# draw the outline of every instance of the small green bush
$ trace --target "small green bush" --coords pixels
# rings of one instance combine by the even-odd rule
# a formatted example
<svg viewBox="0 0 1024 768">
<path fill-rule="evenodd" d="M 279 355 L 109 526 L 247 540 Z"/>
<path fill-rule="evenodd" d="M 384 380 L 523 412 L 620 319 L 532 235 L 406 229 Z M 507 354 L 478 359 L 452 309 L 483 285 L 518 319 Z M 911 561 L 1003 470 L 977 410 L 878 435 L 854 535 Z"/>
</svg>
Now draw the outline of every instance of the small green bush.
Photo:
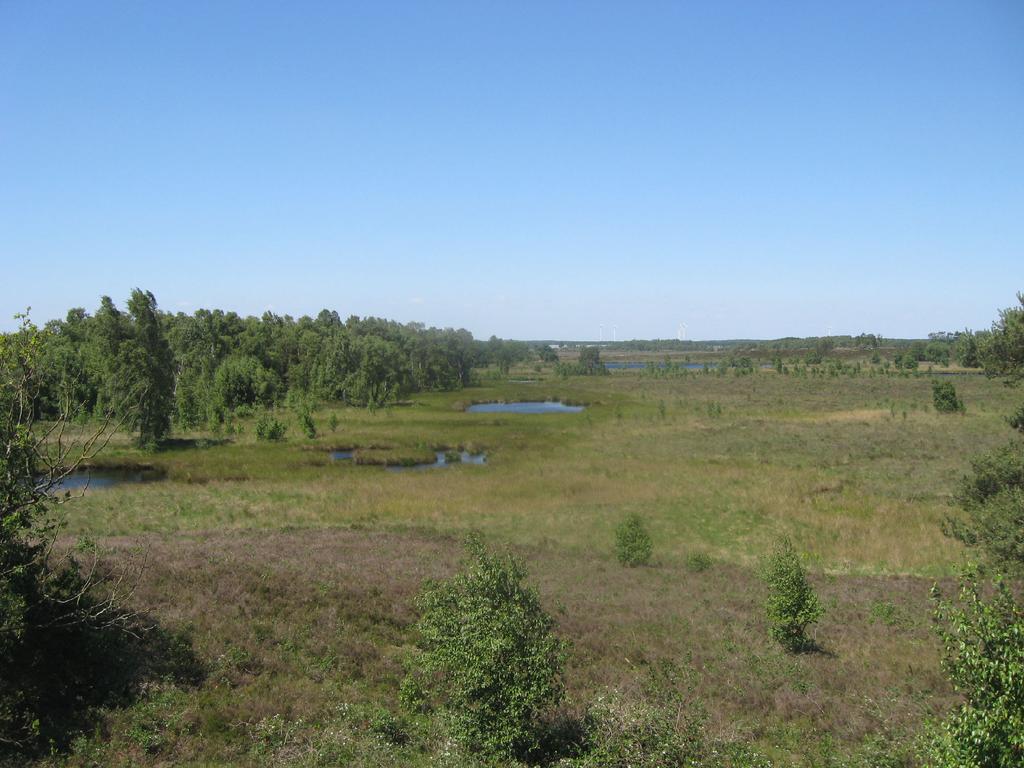
<svg viewBox="0 0 1024 768">
<path fill-rule="evenodd" d="M 384 739 L 387 743 L 397 746 L 402 746 L 410 741 L 410 736 L 406 723 L 401 719 L 386 709 L 380 708 L 373 712 L 369 720 L 368 726 L 370 731 Z"/>
<path fill-rule="evenodd" d="M 255 433 L 258 440 L 271 441 L 279 441 L 284 439 L 287 430 L 286 426 L 275 418 L 269 412 L 263 411 L 256 422 Z"/>
<path fill-rule="evenodd" d="M 712 559 L 708 554 L 701 552 L 691 552 L 686 557 L 685 566 L 688 571 L 695 573 L 703 572 L 709 569 L 712 565 Z"/>
<path fill-rule="evenodd" d="M 936 380 L 932 382 L 933 403 L 937 412 L 942 413 L 954 413 L 963 412 L 965 409 L 962 401 L 957 394 L 954 385 L 949 381 L 940 381 Z"/>
<path fill-rule="evenodd" d="M 599 697 L 589 708 L 583 722 L 584 740 L 584 755 L 569 764 L 577 768 L 604 768 L 608 767 L 653 768 L 705 765 L 710 752 L 705 737 L 705 710 L 696 696 L 691 673 L 671 662 L 659 661 L 646 668 L 646 674 L 641 680 L 639 695 L 628 696 L 614 689 Z"/>
<path fill-rule="evenodd" d="M 645 527 L 640 515 L 632 514 L 621 523 L 616 530 L 615 552 L 619 562 L 629 567 L 634 567 L 647 564 L 650 559 L 653 547 L 651 538 Z"/>
<path fill-rule="evenodd" d="M 611 765 L 635 768 L 659 768 L 694 765 L 696 759 L 704 752 L 703 735 L 698 722 L 679 727 L 679 722 L 690 714 L 681 706 L 671 706 L 642 699 L 630 699 L 615 691 L 598 698 L 588 711 L 585 724 L 588 749 L 583 756 L 570 764 L 575 768 L 606 768 Z"/>
<path fill-rule="evenodd" d="M 299 425 L 304 435 L 309 439 L 315 439 L 317 435 L 316 427 L 310 412 L 307 410 L 302 410 L 299 415 Z"/>
<path fill-rule="evenodd" d="M 788 539 L 784 539 L 768 559 L 764 567 L 763 576 L 769 591 L 766 607 L 771 636 L 790 652 L 800 652 L 813 648 L 813 643 L 806 635 L 807 627 L 819 620 L 823 614 L 823 608 L 807 578 L 806 573 L 797 553 Z"/>
<path fill-rule="evenodd" d="M 536 590 L 522 584 L 527 574 L 518 559 L 489 553 L 478 536 L 471 536 L 467 543 L 468 557 L 463 570 L 445 582 L 428 584 L 416 603 L 422 615 L 416 625 L 419 650 L 410 663 L 410 676 L 403 682 L 401 696 L 403 704 L 422 707 L 436 701 L 448 721 L 452 736 L 468 750 L 495 757 L 519 757 L 534 749 L 540 741 L 540 717 L 563 696 L 561 676 L 567 647 L 554 633 L 554 620 L 543 610 Z"/>
</svg>

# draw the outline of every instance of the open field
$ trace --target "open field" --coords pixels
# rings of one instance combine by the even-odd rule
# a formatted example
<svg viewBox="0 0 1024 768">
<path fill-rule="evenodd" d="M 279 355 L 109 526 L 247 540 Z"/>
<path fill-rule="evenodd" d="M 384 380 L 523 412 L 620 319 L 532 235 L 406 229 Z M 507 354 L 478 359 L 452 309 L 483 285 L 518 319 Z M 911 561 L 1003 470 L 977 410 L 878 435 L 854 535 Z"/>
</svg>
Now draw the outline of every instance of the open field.
<svg viewBox="0 0 1024 768">
<path fill-rule="evenodd" d="M 69 535 L 93 537 L 117 560 L 141 548 L 149 557 L 136 599 L 164 629 L 189 635 L 204 675 L 198 684 L 164 680 L 128 708 L 109 711 L 97 721 L 97 736 L 79 739 L 67 761 L 70 765 L 371 765 L 444 764 L 444 741 L 437 733 L 421 733 L 406 746 L 389 742 L 375 729 L 381 707 L 396 712 L 403 650 L 411 642 L 412 600 L 425 578 L 446 576 L 458 566 L 461 535 L 473 528 L 522 555 L 562 635 L 574 643 L 566 678 L 573 712 L 607 687 L 632 687 L 646 663 L 669 657 L 691 670 L 713 734 L 722 739 L 750 741 L 784 765 L 834 765 L 880 736 L 902 741 L 954 701 L 938 665 L 938 642 L 930 629 L 928 589 L 951 573 L 964 552 L 938 528 L 969 457 L 1007 441 L 1003 418 L 1016 403 L 1013 391 L 980 376 L 955 377 L 967 414 L 939 415 L 931 406 L 931 378 L 926 376 L 795 377 L 764 373 L 649 378 L 634 372 L 561 380 L 544 373 L 533 383 L 494 382 L 459 392 L 416 395 L 414 402 L 374 413 L 348 408 L 314 413 L 320 436 L 308 441 L 292 422 L 284 443 L 258 443 L 248 422 L 234 435 L 185 435 L 164 451 L 141 454 L 120 438 L 95 462 L 99 466 L 151 465 L 167 473 L 163 481 L 88 492 L 65 507 Z M 815 633 L 823 653 L 788 656 L 767 639 L 757 562 L 782 535 L 808 556 L 827 614 Z M 486 450 L 488 464 L 399 473 L 329 459 L 331 448 L 355 448 L 358 456 L 391 461 L 431 456 L 434 449 Z M 654 565 L 624 570 L 612 555 L 613 528 L 631 511 L 644 516 L 655 539 Z M 547 399 L 588 403 L 584 413 L 534 416 L 463 413 L 470 401 Z M 711 567 L 696 571 L 691 555 L 709 554 Z M 509 379 L 538 376 L 522 370 Z"/>
</svg>

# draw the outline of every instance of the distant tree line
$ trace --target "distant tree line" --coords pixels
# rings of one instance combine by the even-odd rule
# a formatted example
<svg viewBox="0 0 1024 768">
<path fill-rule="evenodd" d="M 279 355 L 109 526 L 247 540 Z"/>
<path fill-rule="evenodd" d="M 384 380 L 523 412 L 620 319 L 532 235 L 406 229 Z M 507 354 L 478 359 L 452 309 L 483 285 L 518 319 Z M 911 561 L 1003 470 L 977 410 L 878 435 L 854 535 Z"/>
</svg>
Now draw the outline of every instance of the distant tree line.
<svg viewBox="0 0 1024 768">
<path fill-rule="evenodd" d="M 964 368 L 984 368 L 983 349 L 991 342 L 992 332 L 988 330 L 976 331 L 965 330 L 955 332 L 935 332 L 928 334 L 928 339 L 887 339 L 877 334 L 863 333 L 857 336 L 791 337 L 767 341 L 731 340 L 700 342 L 658 341 L 644 342 L 621 342 L 603 345 L 607 349 L 616 347 L 639 351 L 711 351 L 728 353 L 730 361 L 752 356 L 759 358 L 771 355 L 773 360 L 780 359 L 783 352 L 801 356 L 807 365 L 818 365 L 841 351 L 872 351 L 871 361 L 876 364 L 882 361 L 879 351 L 884 347 L 892 352 L 892 365 L 898 370 L 915 370 L 921 362 L 947 366 L 954 361 Z"/>
<path fill-rule="evenodd" d="M 377 318 L 352 316 L 343 321 L 337 312 L 324 310 L 315 317 L 294 318 L 266 312 L 260 317 L 243 317 L 233 312 L 202 309 L 190 314 L 161 312 L 152 293 L 135 289 L 123 310 L 105 296 L 94 314 L 77 307 L 45 327 L 42 384 L 34 406 L 42 417 L 59 414 L 62 401 L 77 402 L 85 413 L 114 414 L 136 431 L 142 444 L 160 441 L 174 424 L 186 429 L 223 421 L 228 413 L 240 407 L 269 407 L 300 400 L 336 401 L 359 407 L 380 407 L 416 391 L 460 389 L 472 381 L 475 368 L 492 365 L 507 373 L 510 366 L 536 356 L 536 350 L 524 343 L 500 340 L 478 341 L 467 330 L 429 328 L 417 323 L 404 324 Z"/>
</svg>

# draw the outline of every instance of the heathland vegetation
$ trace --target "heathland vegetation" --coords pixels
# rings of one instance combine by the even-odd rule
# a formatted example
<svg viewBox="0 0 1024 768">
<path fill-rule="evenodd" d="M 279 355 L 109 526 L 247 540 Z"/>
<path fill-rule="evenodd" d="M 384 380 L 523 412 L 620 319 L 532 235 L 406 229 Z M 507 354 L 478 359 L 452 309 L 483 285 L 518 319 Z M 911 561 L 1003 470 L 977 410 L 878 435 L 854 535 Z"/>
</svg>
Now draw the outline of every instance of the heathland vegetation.
<svg viewBox="0 0 1024 768">
<path fill-rule="evenodd" d="M 12 765 L 319 765 L 810 766 L 1018 766 L 1024 756 L 1024 648 L 1019 579 L 1024 567 L 1024 476 L 1019 383 L 1024 376 L 1024 308 L 1004 310 L 990 331 L 895 342 L 870 334 L 847 338 L 724 343 L 654 342 L 597 346 L 474 340 L 468 333 L 323 313 L 316 318 L 243 318 L 225 312 L 161 313 L 151 293 L 134 292 L 124 313 L 106 298 L 96 312 L 0 336 L 2 471 L 0 478 L 0 749 Z M 531 415 L 466 412 L 472 402 L 550 400 L 586 405 L 579 413 Z M 607 370 L 617 358 L 645 365 Z M 99 488 L 105 471 L 124 482 Z M 487 462 L 462 464 L 463 451 Z"/>
</svg>

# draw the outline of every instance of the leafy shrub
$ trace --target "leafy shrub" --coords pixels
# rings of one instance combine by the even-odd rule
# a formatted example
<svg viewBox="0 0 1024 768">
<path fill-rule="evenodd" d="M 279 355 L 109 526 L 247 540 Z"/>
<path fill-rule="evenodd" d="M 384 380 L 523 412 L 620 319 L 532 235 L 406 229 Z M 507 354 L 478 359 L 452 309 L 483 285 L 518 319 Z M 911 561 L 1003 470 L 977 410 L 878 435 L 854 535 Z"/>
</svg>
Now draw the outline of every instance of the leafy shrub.
<svg viewBox="0 0 1024 768">
<path fill-rule="evenodd" d="M 978 547 L 988 560 L 1000 568 L 1015 574 L 1024 573 L 1024 442 L 1014 441 L 1006 446 L 972 460 L 972 473 L 962 480 L 956 496 L 957 501 L 964 511 L 963 515 L 948 518 L 943 525 L 944 533 L 960 540 L 969 546 Z"/>
<path fill-rule="evenodd" d="M 392 745 L 400 746 L 405 744 L 409 741 L 410 737 L 406 724 L 398 717 L 386 709 L 380 708 L 371 715 L 369 722 L 369 730 L 379 736 Z"/>
<path fill-rule="evenodd" d="M 625 519 L 616 529 L 615 551 L 619 562 L 626 566 L 633 567 L 647 564 L 650 559 L 653 547 L 651 538 L 645 527 L 640 515 L 632 514 Z"/>
<path fill-rule="evenodd" d="M 928 765 L 938 768 L 960 768 L 964 766 L 991 766 L 995 768 L 1008 768 L 1024 764 L 1024 611 L 1001 580 L 994 581 L 992 595 L 987 599 L 982 595 L 976 573 L 968 572 L 962 575 L 957 603 L 948 602 L 934 589 L 935 613 L 945 650 L 944 666 L 954 686 L 966 700 L 956 707 L 940 729 L 934 733 L 928 751 Z"/>
<path fill-rule="evenodd" d="M 708 570 L 712 564 L 712 558 L 707 554 L 703 552 L 692 552 L 687 555 L 685 562 L 685 566 L 689 572 L 698 573 Z"/>
<path fill-rule="evenodd" d="M 806 628 L 819 620 L 823 614 L 823 609 L 807 577 L 798 555 L 789 540 L 785 538 L 768 559 L 764 567 L 763 576 L 769 591 L 766 607 L 771 636 L 790 652 L 798 652 L 810 649 L 814 645 L 806 635 Z"/>
<path fill-rule="evenodd" d="M 309 409 L 303 409 L 299 414 L 299 426 L 305 436 L 309 439 L 315 439 L 317 435 L 316 427 Z"/>
<path fill-rule="evenodd" d="M 332 412 L 329 418 L 328 424 L 331 432 L 334 433 L 337 429 L 339 425 L 339 419 L 336 413 Z"/>
<path fill-rule="evenodd" d="M 973 459 L 971 463 L 972 473 L 963 479 L 957 492 L 956 499 L 959 504 L 967 509 L 984 503 L 991 497 L 1007 489 L 1014 488 L 1024 489 L 1024 442 L 1014 441 L 1002 447 Z"/>
<path fill-rule="evenodd" d="M 1017 487 L 1006 489 L 990 497 L 984 503 L 970 509 L 970 523 L 954 522 L 946 527 L 959 533 L 958 537 L 970 545 L 980 546 L 989 561 L 998 568 L 1017 575 L 1024 574 L 1024 489 Z"/>
<path fill-rule="evenodd" d="M 1024 405 L 1022 405 L 1007 419 L 1010 427 L 1024 434 Z"/>
<path fill-rule="evenodd" d="M 673 766 L 703 765 L 707 753 L 704 734 L 705 713 L 699 702 L 694 699 L 692 679 L 683 669 L 668 661 L 660 661 L 647 668 L 639 696 L 613 690 L 600 697 L 589 707 L 584 719 L 584 755 L 570 764 L 579 768 L 604 768 L 610 766 L 627 766 L 638 768 L 659 768 Z"/>
<path fill-rule="evenodd" d="M 656 768 L 691 765 L 699 753 L 703 751 L 702 734 L 699 722 L 685 722 L 681 729 L 678 720 L 687 718 L 688 714 L 681 706 L 672 706 L 646 699 L 630 699 L 616 691 L 601 697 L 588 709 L 586 721 L 586 736 L 589 747 L 584 756 L 571 764 L 580 768 L 606 768 L 613 766 L 636 768 Z"/>
<path fill-rule="evenodd" d="M 286 426 L 275 418 L 268 412 L 264 411 L 260 416 L 257 421 L 255 428 L 257 440 L 274 441 L 279 441 L 284 439 L 287 430 Z"/>
<path fill-rule="evenodd" d="M 562 696 L 561 674 L 566 650 L 563 642 L 553 633 L 554 621 L 543 609 L 536 590 L 522 584 L 527 574 L 518 559 L 489 553 L 479 537 L 471 536 L 467 543 L 468 556 L 463 570 L 445 582 L 428 584 L 416 603 L 422 615 L 417 623 L 419 651 L 412 662 L 412 673 L 402 686 L 403 704 L 437 701 L 449 721 L 452 736 L 466 748 L 494 756 L 510 757 L 524 754 L 539 743 L 539 717 Z"/>
<path fill-rule="evenodd" d="M 84 540 L 72 551 L 56 540 L 61 533 L 56 480 L 72 472 L 80 459 L 45 438 L 54 432 L 62 434 L 70 415 L 65 405 L 50 424 L 38 429 L 34 411 L 22 405 L 35 402 L 39 391 L 39 354 L 46 337 L 26 320 L 17 332 L 0 335 L 0 765 L 27 765 L 27 752 L 61 749 L 76 730 L 87 728 L 98 707 L 131 700 L 152 670 L 172 678 L 172 664 L 160 669 L 169 650 L 177 650 L 176 644 L 166 643 L 155 627 L 147 631 L 126 604 L 138 572 L 133 567 L 113 568 L 103 566 L 94 543 Z M 84 440 L 86 447 L 104 436 L 102 428 Z"/>
<path fill-rule="evenodd" d="M 936 380 L 932 382 L 933 403 L 937 412 L 942 413 L 952 413 L 963 412 L 965 409 L 962 401 L 957 394 L 954 385 L 949 381 L 940 381 Z"/>
</svg>

